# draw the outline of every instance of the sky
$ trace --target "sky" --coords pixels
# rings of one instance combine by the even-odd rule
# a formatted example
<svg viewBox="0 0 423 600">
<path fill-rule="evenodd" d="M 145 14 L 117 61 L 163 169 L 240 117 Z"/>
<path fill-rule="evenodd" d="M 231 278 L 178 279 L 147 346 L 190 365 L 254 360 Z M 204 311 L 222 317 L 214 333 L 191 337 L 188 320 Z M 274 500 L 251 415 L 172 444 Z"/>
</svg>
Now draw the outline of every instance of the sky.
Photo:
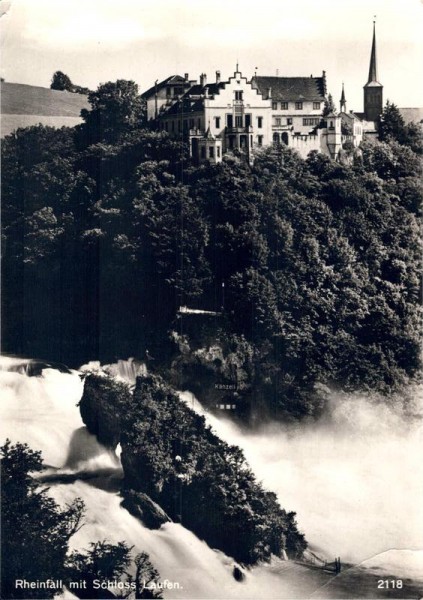
<svg viewBox="0 0 423 600">
<path fill-rule="evenodd" d="M 123 79 L 133 79 L 142 91 L 170 75 L 189 73 L 190 79 L 198 79 L 201 72 L 208 74 L 208 81 L 214 81 L 216 70 L 221 70 L 223 81 L 233 74 L 238 59 L 241 72 L 250 78 L 257 68 L 257 75 L 318 76 L 327 71 L 328 88 L 338 105 L 343 81 L 347 100 L 347 109 L 363 110 L 363 85 L 367 82 L 374 15 L 376 19 L 379 81 L 384 85 L 384 97 L 402 107 L 423 107 L 423 0 L 255 0 L 112 0 L 0 0 L 1 56 L 1 75 L 7 81 L 49 87 L 53 73 L 59 69 L 68 75 L 73 83 L 94 89 L 101 83 Z"/>
</svg>

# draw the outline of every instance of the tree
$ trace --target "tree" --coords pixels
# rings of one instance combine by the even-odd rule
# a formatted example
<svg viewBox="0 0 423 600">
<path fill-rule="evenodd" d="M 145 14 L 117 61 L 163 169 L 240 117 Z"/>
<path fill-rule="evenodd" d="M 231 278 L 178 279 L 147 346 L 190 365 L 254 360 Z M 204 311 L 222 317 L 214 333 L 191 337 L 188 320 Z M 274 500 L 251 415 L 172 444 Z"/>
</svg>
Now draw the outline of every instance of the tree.
<svg viewBox="0 0 423 600">
<path fill-rule="evenodd" d="M 392 104 L 388 99 L 380 117 L 379 130 L 379 138 L 382 142 L 390 139 L 390 138 L 394 139 L 400 143 L 404 143 L 405 139 L 405 122 L 397 106 L 393 102 Z"/>
<path fill-rule="evenodd" d="M 133 81 L 119 80 L 115 82 L 110 82 L 100 85 L 97 90 L 88 94 L 88 99 L 92 110 L 82 109 L 81 116 L 85 122 L 81 127 L 80 131 L 82 135 L 82 145 L 87 146 L 97 142 L 116 143 L 121 139 L 124 134 L 143 125 L 145 118 L 145 103 L 138 92 L 138 87 Z"/>
<path fill-rule="evenodd" d="M 56 90 L 67 91 L 72 91 L 73 85 L 70 79 L 67 75 L 60 71 L 56 71 L 53 75 L 50 87 L 50 89 Z"/>
<path fill-rule="evenodd" d="M 67 574 L 68 581 L 85 581 L 84 588 L 80 589 L 76 592 L 79 598 L 85 598 L 89 599 L 98 598 L 114 598 L 115 596 L 108 588 L 108 583 L 119 582 L 121 589 L 129 590 L 131 587 L 130 582 L 125 583 L 121 580 L 131 562 L 130 552 L 131 548 L 124 542 L 120 542 L 112 544 L 105 540 L 97 542 L 91 543 L 89 550 L 73 551 L 66 562 Z"/>
<path fill-rule="evenodd" d="M 322 116 L 325 117 L 332 113 L 336 111 L 336 108 L 331 94 L 329 94 L 327 98 L 324 102 L 324 106 Z"/>
<path fill-rule="evenodd" d="M 136 570 L 135 579 L 136 589 L 135 594 L 135 598 L 140 600 L 145 599 L 159 599 L 163 598 L 160 588 L 160 581 L 158 572 L 150 562 L 148 553 L 142 552 L 136 556 L 135 561 Z"/>
<path fill-rule="evenodd" d="M 3 598 L 53 598 L 58 590 L 34 589 L 24 589 L 16 588 L 15 581 L 21 579 L 32 581 L 42 581 L 64 579 L 66 574 L 64 565 L 70 537 L 80 529 L 84 508 L 82 500 L 77 499 L 63 509 L 58 506 L 52 498 L 47 495 L 47 489 L 41 489 L 30 473 L 42 470 L 41 453 L 30 449 L 26 444 L 18 443 L 14 445 L 8 440 L 0 449 L 2 457 L 1 464 L 2 487 L 1 493 L 2 531 L 1 541 L 2 561 L 1 569 Z"/>
</svg>

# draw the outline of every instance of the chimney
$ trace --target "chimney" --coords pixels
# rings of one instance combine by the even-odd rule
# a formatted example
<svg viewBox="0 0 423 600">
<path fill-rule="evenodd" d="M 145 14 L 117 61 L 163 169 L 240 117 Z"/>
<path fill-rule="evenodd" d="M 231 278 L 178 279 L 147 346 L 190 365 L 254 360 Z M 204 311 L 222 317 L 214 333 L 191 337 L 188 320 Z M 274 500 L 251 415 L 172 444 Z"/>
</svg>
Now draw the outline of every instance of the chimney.
<svg viewBox="0 0 423 600">
<path fill-rule="evenodd" d="M 272 96 L 272 88 L 270 87 L 268 87 L 267 92 L 267 97 L 269 100 Z"/>
<path fill-rule="evenodd" d="M 187 81 L 188 83 L 189 79 L 189 74 L 187 73 L 184 74 L 185 81 Z"/>
<path fill-rule="evenodd" d="M 206 85 L 207 81 L 207 75 L 204 73 L 203 72 L 200 76 L 200 84 L 203 88 Z"/>
<path fill-rule="evenodd" d="M 218 69 L 216 72 L 216 84 L 219 84 L 221 80 L 221 73 Z"/>
</svg>

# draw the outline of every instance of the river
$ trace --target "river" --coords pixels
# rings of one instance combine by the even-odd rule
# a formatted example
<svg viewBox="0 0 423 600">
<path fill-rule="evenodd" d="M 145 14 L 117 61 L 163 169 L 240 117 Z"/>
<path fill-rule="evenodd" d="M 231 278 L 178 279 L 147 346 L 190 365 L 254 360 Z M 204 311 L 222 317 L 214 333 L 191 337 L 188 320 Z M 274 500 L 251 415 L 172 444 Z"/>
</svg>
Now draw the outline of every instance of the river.
<svg viewBox="0 0 423 600">
<path fill-rule="evenodd" d="M 423 573 L 423 552 L 419 551 L 423 537 L 423 508 L 418 499 L 423 497 L 422 442 L 421 415 L 406 419 L 400 411 L 372 405 L 366 397 L 339 396 L 335 400 L 329 417 L 316 424 L 299 427 L 271 426 L 249 434 L 228 420 L 205 413 L 208 421 L 221 438 L 242 447 L 254 472 L 267 488 L 276 492 L 283 507 L 297 512 L 299 526 L 306 534 L 312 549 L 329 558 L 341 556 L 342 560 L 371 565 L 378 574 L 399 571 L 398 576 L 419 579 L 418 572 Z M 34 449 L 41 450 L 50 478 L 50 492 L 59 504 L 64 504 L 79 496 L 84 500 L 87 508 L 86 524 L 71 540 L 72 548 L 87 548 L 90 542 L 100 540 L 125 541 L 137 551 L 146 551 L 163 579 L 176 586 L 165 590 L 165 598 L 307 598 L 316 593 L 329 580 L 320 571 L 277 560 L 250 570 L 244 582 L 238 583 L 232 577 L 233 559 L 213 550 L 180 524 L 169 523 L 156 530 L 149 530 L 120 506 L 119 483 L 122 474 L 119 457 L 99 444 L 83 425 L 76 405 L 83 391 L 83 382 L 77 372 L 66 373 L 46 367 L 39 377 L 31 377 L 27 375 L 29 361 L 2 356 L 0 360 L 1 437 L 27 443 Z M 114 369 L 113 374 L 128 379 L 143 371 L 144 367 L 122 360 Z M 199 412 L 205 412 L 198 401 L 187 391 L 180 398 Z"/>
</svg>

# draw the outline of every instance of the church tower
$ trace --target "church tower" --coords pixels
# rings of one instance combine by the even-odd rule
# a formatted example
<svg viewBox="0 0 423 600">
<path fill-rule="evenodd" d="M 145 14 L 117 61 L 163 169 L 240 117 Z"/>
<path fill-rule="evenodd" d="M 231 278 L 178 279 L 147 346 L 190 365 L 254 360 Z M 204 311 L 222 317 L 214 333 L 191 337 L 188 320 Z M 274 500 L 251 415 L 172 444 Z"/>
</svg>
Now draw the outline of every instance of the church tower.
<svg viewBox="0 0 423 600">
<path fill-rule="evenodd" d="M 382 113 L 383 105 L 383 86 L 378 82 L 376 50 L 376 44 L 375 21 L 373 23 L 373 38 L 370 62 L 368 81 L 364 87 L 364 116 L 367 121 L 377 121 Z"/>
</svg>

